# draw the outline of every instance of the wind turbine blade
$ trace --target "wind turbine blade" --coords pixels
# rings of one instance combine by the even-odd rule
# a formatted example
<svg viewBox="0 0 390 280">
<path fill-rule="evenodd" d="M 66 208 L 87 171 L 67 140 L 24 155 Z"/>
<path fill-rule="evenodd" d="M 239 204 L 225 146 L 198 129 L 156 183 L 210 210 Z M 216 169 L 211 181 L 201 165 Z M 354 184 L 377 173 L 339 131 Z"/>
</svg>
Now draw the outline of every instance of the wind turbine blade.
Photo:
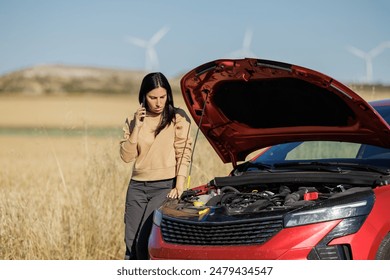
<svg viewBox="0 0 390 280">
<path fill-rule="evenodd" d="M 347 46 L 346 49 L 353 54 L 361 58 L 365 58 L 367 55 L 367 54 L 359 49 L 356 48 L 352 46 Z"/>
<path fill-rule="evenodd" d="M 371 63 L 371 56 L 367 53 L 363 52 L 363 51 L 352 46 L 347 46 L 346 49 L 353 54 L 358 57 L 364 59 L 365 63 L 366 76 L 365 79 L 366 82 L 369 82 L 372 76 L 372 66 L 370 65 Z"/>
<path fill-rule="evenodd" d="M 369 52 L 369 54 L 372 56 L 370 57 L 374 57 L 378 55 L 386 49 L 386 48 L 390 48 L 390 41 L 385 41 L 387 42 L 383 42 Z"/>
<path fill-rule="evenodd" d="M 169 30 L 170 29 L 166 26 L 164 27 L 154 34 L 149 41 L 150 46 L 151 45 L 154 45 L 158 43 L 161 39 L 163 37 L 164 37 Z"/>
<path fill-rule="evenodd" d="M 140 47 L 145 48 L 147 45 L 147 41 L 137 38 L 133 37 L 127 37 L 126 40 L 127 41 L 132 44 Z"/>
</svg>

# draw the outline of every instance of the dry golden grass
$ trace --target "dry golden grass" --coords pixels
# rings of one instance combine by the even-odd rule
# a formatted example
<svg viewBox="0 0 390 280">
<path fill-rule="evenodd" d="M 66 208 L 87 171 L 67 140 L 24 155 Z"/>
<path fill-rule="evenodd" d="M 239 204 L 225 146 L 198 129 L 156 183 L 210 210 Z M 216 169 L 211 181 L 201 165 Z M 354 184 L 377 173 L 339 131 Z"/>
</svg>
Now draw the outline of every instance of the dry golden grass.
<svg viewBox="0 0 390 280">
<path fill-rule="evenodd" d="M 125 194 L 131 171 L 131 165 L 123 163 L 119 158 L 118 139 L 114 138 L 54 137 L 43 137 L 0 136 L 0 259 L 122 259 L 124 254 L 123 231 L 123 215 Z M 193 185 L 205 182 L 210 179 L 212 172 L 226 174 L 215 166 L 216 158 L 208 156 L 196 159 L 193 169 Z M 211 147 L 206 147 L 207 150 L 200 153 L 211 153 Z M 203 139 L 201 139 L 198 147 L 201 152 Z"/>
<path fill-rule="evenodd" d="M 387 89 L 379 89 L 374 86 L 370 88 L 364 88 L 357 86 L 352 86 L 351 88 L 357 93 L 361 96 L 367 101 L 371 101 L 385 99 L 389 99 L 390 97 L 390 91 Z"/>
<path fill-rule="evenodd" d="M 112 139 L 88 139 L 88 151 L 82 138 L 61 138 L 1 136 L 0 187 L 0 259 L 111 259 L 122 258 L 123 210 L 124 193 L 129 175 L 129 168 L 117 160 L 118 150 L 118 143 Z"/>
<path fill-rule="evenodd" d="M 100 95 L 94 96 L 90 95 L 70 96 L 49 96 L 45 97 L 41 96 L 37 97 L 29 96 L 6 96 L 0 97 L 0 109 L 1 115 L 0 122 L 0 126 L 7 127 L 7 126 L 16 127 L 37 127 L 41 126 L 52 127 L 64 127 L 68 128 L 89 126 L 92 127 L 99 127 L 116 126 L 122 124 L 127 113 L 131 113 L 136 104 L 131 104 L 137 100 L 131 96 L 119 95 L 108 96 Z"/>
<path fill-rule="evenodd" d="M 20 98 L 0 98 L 1 127 L 31 127 L 38 124 L 30 118 L 41 117 L 37 129 L 26 129 L 24 135 L 0 135 L 0 259 L 122 259 L 124 254 L 124 233 L 123 216 L 125 195 L 131 172 L 131 165 L 123 163 L 119 156 L 119 141 L 123 122 L 129 111 L 134 112 L 135 105 L 130 104 L 130 98 L 117 96 L 112 98 L 88 97 L 89 110 L 84 119 L 77 117 L 70 119 L 62 107 L 65 102 L 73 116 L 82 116 L 85 112 L 83 105 L 87 100 L 83 97 L 67 98 L 63 97 L 43 99 Z M 192 186 L 207 182 L 214 175 L 225 175 L 231 167 L 221 163 L 204 137 L 200 135 L 193 167 Z M 88 129 L 97 126 L 108 126 L 118 130 L 118 136 L 89 137 Z M 87 125 L 84 136 L 66 133 L 72 130 L 64 130 L 62 135 L 51 135 L 46 128 L 53 127 L 77 127 Z"/>
<path fill-rule="evenodd" d="M 131 165 L 123 163 L 119 158 L 118 143 L 124 118 L 133 113 L 137 105 L 134 97 L 120 96 L 38 97 L 9 97 L 1 96 L 0 101 L 0 129 L 6 127 L 34 127 L 41 132 L 33 136 L 27 128 L 23 135 L 0 134 L 0 259 L 122 259 L 124 253 L 123 230 L 123 217 L 125 193 L 131 172 Z M 230 164 L 223 164 L 201 133 L 196 146 L 191 177 L 191 187 L 207 182 L 215 176 L 226 175 L 231 168 Z M 85 135 L 52 135 L 44 129 L 53 127 L 85 128 Z M 108 127 L 118 130 L 118 136 L 91 137 L 87 130 L 94 127 Z M 378 93 L 372 91 L 364 93 L 367 100 L 390 98 L 390 93 Z M 180 107 L 186 108 L 178 95 L 175 100 Z"/>
</svg>

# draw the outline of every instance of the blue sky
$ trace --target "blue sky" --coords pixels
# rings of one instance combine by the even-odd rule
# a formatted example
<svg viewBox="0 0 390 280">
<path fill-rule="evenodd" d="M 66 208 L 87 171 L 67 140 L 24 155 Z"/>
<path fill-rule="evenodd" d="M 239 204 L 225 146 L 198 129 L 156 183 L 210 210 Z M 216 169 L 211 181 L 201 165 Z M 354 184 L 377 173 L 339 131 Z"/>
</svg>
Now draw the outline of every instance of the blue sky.
<svg viewBox="0 0 390 280">
<path fill-rule="evenodd" d="M 259 0 L 248 1 L 210 0 L 187 1 L 181 0 L 89 0 L 0 0 L 0 74 L 40 64 L 60 64 L 131 69 L 146 69 L 145 49 L 135 45 L 130 41 L 130 37 L 148 40 L 165 26 L 167 32 L 154 46 L 158 59 L 158 65 L 147 69 L 161 71 L 170 77 L 181 74 L 201 64 L 215 59 L 232 57 L 233 51 L 241 50 L 246 32 L 252 32 L 249 48 L 253 55 L 260 58 L 275 60 L 296 64 L 322 72 L 342 82 L 361 82 L 367 80 L 365 60 L 348 51 L 347 46 L 352 46 L 366 53 L 383 43 L 390 41 L 390 0 L 329 0 L 325 1 L 303 0 L 288 1 L 284 0 L 263 1 Z M 372 60 L 372 82 L 390 84 L 390 47 L 384 47 Z"/>
</svg>

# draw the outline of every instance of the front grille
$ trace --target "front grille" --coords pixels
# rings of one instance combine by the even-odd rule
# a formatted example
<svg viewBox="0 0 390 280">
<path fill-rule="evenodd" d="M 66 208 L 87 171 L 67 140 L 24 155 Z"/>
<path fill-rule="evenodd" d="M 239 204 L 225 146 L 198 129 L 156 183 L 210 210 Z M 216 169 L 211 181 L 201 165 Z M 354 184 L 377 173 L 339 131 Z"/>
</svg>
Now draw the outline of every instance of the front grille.
<svg viewBox="0 0 390 280">
<path fill-rule="evenodd" d="M 281 218 L 276 219 L 258 220 L 247 220 L 236 222 L 198 222 L 177 220 L 164 217 L 161 223 L 161 230 L 164 241 L 168 243 L 192 245 L 207 245 L 211 246 L 232 245 L 241 245 L 262 244 L 278 233 L 283 228 L 283 222 Z"/>
</svg>

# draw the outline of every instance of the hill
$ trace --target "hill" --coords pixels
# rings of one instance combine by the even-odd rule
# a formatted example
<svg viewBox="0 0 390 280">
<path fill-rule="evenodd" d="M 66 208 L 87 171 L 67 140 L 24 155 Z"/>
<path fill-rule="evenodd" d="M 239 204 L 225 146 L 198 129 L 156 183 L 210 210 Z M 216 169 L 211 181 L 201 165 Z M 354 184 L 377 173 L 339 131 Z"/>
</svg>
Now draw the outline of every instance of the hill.
<svg viewBox="0 0 390 280">
<path fill-rule="evenodd" d="M 39 96 L 42 95 L 78 95 L 86 93 L 115 94 L 137 94 L 139 89 L 140 83 L 146 72 L 140 71 L 105 68 L 62 65 L 41 65 L 9 73 L 0 77 L 0 94 L 23 95 Z M 390 86 L 377 84 L 346 84 L 359 94 L 369 96 L 369 99 L 376 99 L 377 96 L 389 98 Z M 181 75 L 169 79 L 174 93 L 180 93 L 180 81 Z"/>
<path fill-rule="evenodd" d="M 52 95 L 92 93 L 106 93 L 111 94 L 126 93 L 138 91 L 140 82 L 145 73 L 140 71 L 122 70 L 105 68 L 83 67 L 59 65 L 42 65 L 24 69 L 7 74 L 0 77 L 0 94 L 5 93 L 35 95 L 43 95 L 47 94 Z"/>
</svg>

